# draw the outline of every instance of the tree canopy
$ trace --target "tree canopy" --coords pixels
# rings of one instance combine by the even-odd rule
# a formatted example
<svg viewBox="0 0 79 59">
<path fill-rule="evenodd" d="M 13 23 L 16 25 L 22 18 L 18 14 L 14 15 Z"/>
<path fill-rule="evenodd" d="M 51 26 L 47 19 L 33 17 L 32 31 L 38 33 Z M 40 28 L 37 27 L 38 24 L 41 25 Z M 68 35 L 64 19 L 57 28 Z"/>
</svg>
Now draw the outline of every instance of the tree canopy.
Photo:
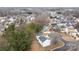
<svg viewBox="0 0 79 59">
<path fill-rule="evenodd" d="M 43 25 L 36 23 L 31 23 L 26 26 L 26 31 L 30 33 L 36 33 L 41 31 L 43 27 Z"/>
<path fill-rule="evenodd" d="M 10 25 L 5 31 L 5 32 L 4 36 L 7 41 L 8 41 L 9 45 L 8 50 L 12 50 L 19 51 L 17 50 L 21 51 L 25 50 L 29 50 L 31 45 L 32 39 L 28 32 L 26 32 L 22 30 L 16 29 L 14 24 Z"/>
<path fill-rule="evenodd" d="M 5 28 L 4 37 L 6 39 L 9 44 L 8 48 L 7 46 L 8 49 L 7 50 L 20 51 L 30 50 L 31 49 L 32 39 L 35 33 L 40 32 L 43 26 L 41 24 L 33 23 L 29 23 L 31 24 L 27 24 L 27 25 L 23 27 L 24 26 L 21 26 L 17 28 L 16 29 L 15 24 L 8 25 L 10 26 L 6 29 Z M 34 34 L 33 35 L 33 33 L 34 33 Z M 32 35 L 31 36 L 31 34 L 32 34 Z"/>
</svg>

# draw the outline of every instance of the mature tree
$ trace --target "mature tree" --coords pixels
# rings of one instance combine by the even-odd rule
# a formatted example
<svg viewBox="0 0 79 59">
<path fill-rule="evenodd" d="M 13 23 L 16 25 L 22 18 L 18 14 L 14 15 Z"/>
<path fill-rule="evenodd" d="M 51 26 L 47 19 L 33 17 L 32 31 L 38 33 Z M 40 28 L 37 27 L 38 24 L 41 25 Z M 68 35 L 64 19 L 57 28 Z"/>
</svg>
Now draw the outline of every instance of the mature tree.
<svg viewBox="0 0 79 59">
<path fill-rule="evenodd" d="M 26 31 L 32 34 L 35 33 L 36 33 L 41 31 L 43 27 L 43 25 L 36 23 L 31 23 L 26 26 Z"/>
<path fill-rule="evenodd" d="M 42 24 L 47 24 L 51 21 L 47 18 L 49 17 L 45 14 L 41 14 L 36 17 L 35 22 Z"/>
<path fill-rule="evenodd" d="M 65 28 L 64 24 L 63 26 L 62 24 L 61 28 Z"/>
<path fill-rule="evenodd" d="M 10 25 L 5 31 L 5 32 L 4 36 L 7 41 L 8 41 L 9 45 L 8 50 L 17 50 L 15 51 L 19 50 L 20 51 L 25 50 L 29 50 L 31 46 L 32 39 L 28 32 L 26 32 L 22 30 L 16 29 L 14 24 Z"/>
<path fill-rule="evenodd" d="M 5 28 L 4 37 L 7 41 L 8 41 L 9 45 L 7 48 L 9 49 L 7 50 L 17 50 L 15 51 L 19 50 L 20 51 L 25 50 L 29 50 L 31 48 L 32 38 L 33 38 L 35 33 L 40 32 L 43 27 L 41 24 L 35 23 L 31 23 L 29 24 L 25 25 L 27 26 L 21 26 L 23 25 L 19 26 L 21 27 L 15 28 L 15 24 L 11 24 L 6 30 Z M 31 34 L 32 34 L 32 35 L 31 36 Z"/>
</svg>

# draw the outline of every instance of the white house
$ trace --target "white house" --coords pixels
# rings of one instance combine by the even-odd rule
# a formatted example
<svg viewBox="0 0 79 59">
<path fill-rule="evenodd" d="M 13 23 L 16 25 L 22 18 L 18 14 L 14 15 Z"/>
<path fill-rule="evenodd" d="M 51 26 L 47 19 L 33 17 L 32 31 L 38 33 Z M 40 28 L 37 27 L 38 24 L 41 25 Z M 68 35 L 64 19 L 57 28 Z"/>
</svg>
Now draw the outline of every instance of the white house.
<svg viewBox="0 0 79 59">
<path fill-rule="evenodd" d="M 62 28 L 61 32 L 69 34 L 68 33 L 68 28 Z"/>
<path fill-rule="evenodd" d="M 56 14 L 56 12 L 54 11 L 48 11 L 48 13 L 49 15 L 54 17 Z"/>
<path fill-rule="evenodd" d="M 35 16 L 34 15 L 31 15 L 26 17 L 27 19 L 27 23 L 31 23 L 35 18 Z"/>
<path fill-rule="evenodd" d="M 50 40 L 43 36 L 36 36 L 36 37 L 38 41 L 41 45 L 42 47 L 46 47 L 50 45 Z"/>
<path fill-rule="evenodd" d="M 1 19 L 0 21 L 1 23 L 5 21 L 5 19 Z"/>
<path fill-rule="evenodd" d="M 77 19 L 74 21 L 79 22 L 79 18 L 75 18 Z"/>
<path fill-rule="evenodd" d="M 13 23 L 16 19 L 12 19 L 14 18 L 12 17 L 10 18 L 9 19 L 9 24 Z"/>
</svg>

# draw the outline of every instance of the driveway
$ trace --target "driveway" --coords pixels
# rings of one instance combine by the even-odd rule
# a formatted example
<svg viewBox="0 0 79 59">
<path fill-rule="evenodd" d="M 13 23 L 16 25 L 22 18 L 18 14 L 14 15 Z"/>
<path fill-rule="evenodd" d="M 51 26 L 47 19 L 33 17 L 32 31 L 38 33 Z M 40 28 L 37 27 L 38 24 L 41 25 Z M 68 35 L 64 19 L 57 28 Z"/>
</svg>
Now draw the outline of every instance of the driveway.
<svg viewBox="0 0 79 59">
<path fill-rule="evenodd" d="M 36 39 L 37 38 L 33 38 L 31 49 L 33 51 L 43 51 L 44 49 L 39 43 Z"/>
</svg>

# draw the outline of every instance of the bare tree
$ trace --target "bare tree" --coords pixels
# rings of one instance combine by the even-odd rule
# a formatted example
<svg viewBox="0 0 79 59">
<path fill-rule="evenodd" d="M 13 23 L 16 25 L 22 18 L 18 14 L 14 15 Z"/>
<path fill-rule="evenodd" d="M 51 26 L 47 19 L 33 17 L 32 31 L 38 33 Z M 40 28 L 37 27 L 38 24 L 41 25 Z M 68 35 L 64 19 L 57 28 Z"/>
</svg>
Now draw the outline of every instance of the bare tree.
<svg viewBox="0 0 79 59">
<path fill-rule="evenodd" d="M 41 13 L 43 14 L 38 15 L 35 20 L 35 22 L 42 24 L 48 24 L 49 22 L 48 15 L 47 17 L 46 13 Z"/>
</svg>

